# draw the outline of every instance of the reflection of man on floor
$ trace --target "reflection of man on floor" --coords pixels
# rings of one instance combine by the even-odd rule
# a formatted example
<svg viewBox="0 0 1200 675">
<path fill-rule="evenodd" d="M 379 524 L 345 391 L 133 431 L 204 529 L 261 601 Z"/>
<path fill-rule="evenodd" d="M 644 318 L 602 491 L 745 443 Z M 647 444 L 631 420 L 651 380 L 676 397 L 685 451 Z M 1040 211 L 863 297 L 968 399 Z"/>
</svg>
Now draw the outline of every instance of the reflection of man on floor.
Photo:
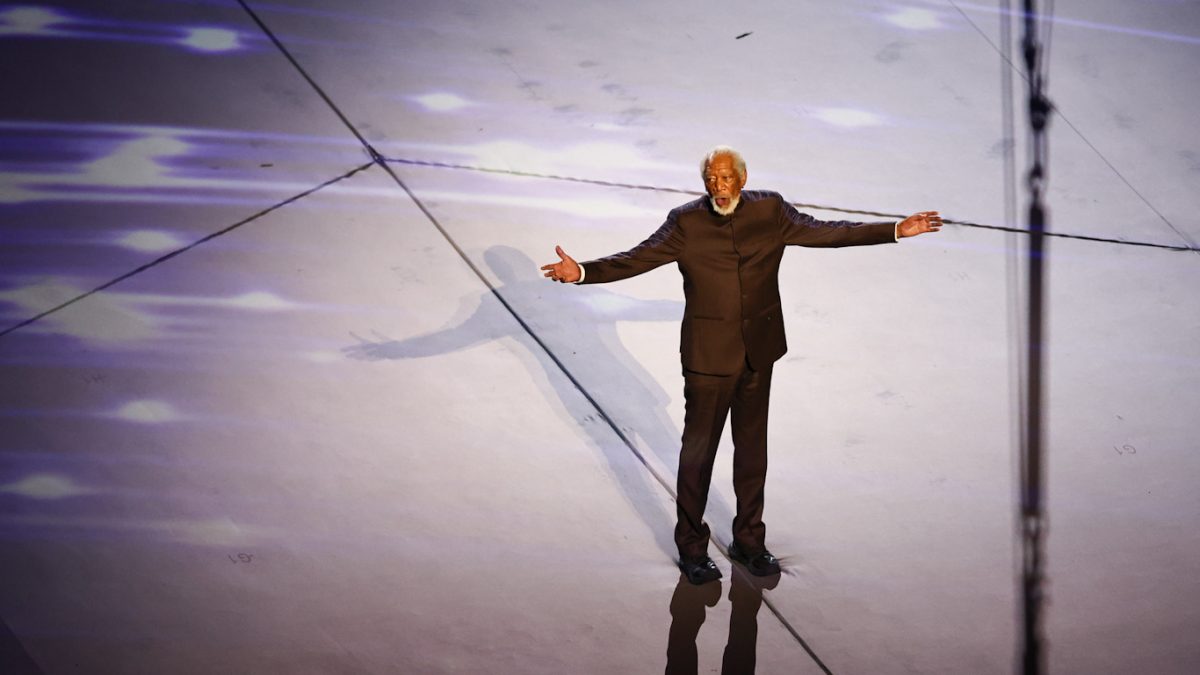
<svg viewBox="0 0 1200 675">
<path fill-rule="evenodd" d="M 677 480 L 677 525 L 674 533 L 682 570 L 693 584 L 719 579 L 722 574 L 707 554 L 710 531 L 703 519 L 717 447 L 727 417 L 732 413 L 733 479 L 737 505 L 732 527 L 731 557 L 760 577 L 780 572 L 778 562 L 766 548 L 762 518 L 767 460 L 767 416 L 773 363 L 787 351 L 777 277 L 785 246 L 834 247 L 886 243 L 940 229 L 943 220 L 933 211 L 917 213 L 897 223 L 866 223 L 818 220 L 797 211 L 775 191 L 742 191 L 746 178 L 745 163 L 737 152 L 721 145 L 708 153 L 700 165 L 708 196 L 673 209 L 662 226 L 646 240 L 627 251 L 580 264 L 556 246 L 561 261 L 543 266 L 547 278 L 566 283 L 605 283 L 634 276 L 673 261 L 683 276 L 685 305 L 680 344 L 684 378 L 685 416 Z"/>
</svg>

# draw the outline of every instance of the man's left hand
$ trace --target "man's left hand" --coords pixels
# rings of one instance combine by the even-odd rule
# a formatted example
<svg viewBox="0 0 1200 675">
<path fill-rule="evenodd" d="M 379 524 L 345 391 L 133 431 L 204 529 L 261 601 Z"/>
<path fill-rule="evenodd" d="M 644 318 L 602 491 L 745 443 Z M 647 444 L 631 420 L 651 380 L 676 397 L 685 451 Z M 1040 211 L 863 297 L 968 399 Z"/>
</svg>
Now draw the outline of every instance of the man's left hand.
<svg viewBox="0 0 1200 675">
<path fill-rule="evenodd" d="M 936 210 L 916 213 L 906 218 L 897 225 L 897 238 L 911 237 L 928 232 L 938 232 L 944 222 Z"/>
</svg>

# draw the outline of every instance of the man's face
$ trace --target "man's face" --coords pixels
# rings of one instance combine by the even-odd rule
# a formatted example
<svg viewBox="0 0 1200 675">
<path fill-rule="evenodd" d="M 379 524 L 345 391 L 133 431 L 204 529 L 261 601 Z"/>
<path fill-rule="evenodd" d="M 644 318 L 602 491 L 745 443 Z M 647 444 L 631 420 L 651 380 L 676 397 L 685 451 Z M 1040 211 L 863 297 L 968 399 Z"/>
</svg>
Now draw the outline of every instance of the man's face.
<svg viewBox="0 0 1200 675">
<path fill-rule="evenodd" d="M 736 203 L 745 181 L 737 172 L 733 156 L 726 154 L 721 154 L 712 158 L 707 167 L 705 174 L 706 191 L 719 212 L 729 208 Z"/>
</svg>

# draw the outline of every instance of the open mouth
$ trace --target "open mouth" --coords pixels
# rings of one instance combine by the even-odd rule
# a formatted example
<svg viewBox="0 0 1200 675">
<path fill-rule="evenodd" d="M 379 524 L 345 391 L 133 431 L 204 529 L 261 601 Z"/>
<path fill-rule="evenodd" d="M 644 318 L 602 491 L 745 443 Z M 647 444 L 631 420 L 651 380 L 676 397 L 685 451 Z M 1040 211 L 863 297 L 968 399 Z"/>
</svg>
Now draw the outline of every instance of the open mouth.
<svg viewBox="0 0 1200 675">
<path fill-rule="evenodd" d="M 724 208 L 728 207 L 731 201 L 729 197 L 718 196 L 714 197 L 714 201 L 719 207 Z"/>
</svg>

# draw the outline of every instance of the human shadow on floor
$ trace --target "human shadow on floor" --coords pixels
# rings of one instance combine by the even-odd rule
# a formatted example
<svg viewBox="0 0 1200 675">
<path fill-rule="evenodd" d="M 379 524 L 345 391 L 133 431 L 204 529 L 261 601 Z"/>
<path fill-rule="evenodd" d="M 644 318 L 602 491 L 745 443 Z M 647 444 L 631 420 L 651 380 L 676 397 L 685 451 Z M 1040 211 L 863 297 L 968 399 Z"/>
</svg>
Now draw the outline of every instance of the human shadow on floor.
<svg viewBox="0 0 1200 675">
<path fill-rule="evenodd" d="M 499 281 L 495 289 L 604 410 L 616 426 L 647 455 L 657 458 L 663 468 L 663 477 L 673 488 L 681 435 L 666 410 L 670 399 L 654 378 L 625 348 L 617 332 L 618 321 L 657 321 L 667 323 L 675 334 L 682 314 L 682 302 L 667 300 L 642 300 L 614 293 L 599 285 L 560 285 L 543 279 L 535 262 L 517 249 L 498 245 L 485 250 L 484 261 Z M 513 340 L 525 348 L 515 351 L 549 400 L 556 400 L 601 453 L 623 493 L 664 552 L 673 559 L 678 555 L 673 539 L 676 511 L 661 487 L 550 358 L 490 292 L 465 298 L 457 316 L 448 326 L 433 332 L 398 340 L 375 334 L 371 340 L 352 333 L 359 343 L 342 349 L 348 357 L 370 361 L 430 357 L 458 351 L 490 341 Z M 733 510 L 714 493 L 710 497 L 707 522 L 731 523 Z M 493 386 L 486 371 L 469 375 L 477 386 Z"/>
<path fill-rule="evenodd" d="M 729 598 L 731 604 L 728 637 L 722 659 L 721 675 L 741 675 L 754 673 L 756 668 L 758 623 L 757 616 L 763 602 L 762 591 L 776 588 L 781 575 L 754 577 L 734 565 L 731 575 Z M 721 584 L 717 582 L 697 586 L 692 584 L 681 574 L 670 604 L 672 620 L 668 639 L 666 675 L 696 675 L 699 671 L 697 637 L 706 615 L 706 608 L 716 606 L 721 592 Z"/>
</svg>

